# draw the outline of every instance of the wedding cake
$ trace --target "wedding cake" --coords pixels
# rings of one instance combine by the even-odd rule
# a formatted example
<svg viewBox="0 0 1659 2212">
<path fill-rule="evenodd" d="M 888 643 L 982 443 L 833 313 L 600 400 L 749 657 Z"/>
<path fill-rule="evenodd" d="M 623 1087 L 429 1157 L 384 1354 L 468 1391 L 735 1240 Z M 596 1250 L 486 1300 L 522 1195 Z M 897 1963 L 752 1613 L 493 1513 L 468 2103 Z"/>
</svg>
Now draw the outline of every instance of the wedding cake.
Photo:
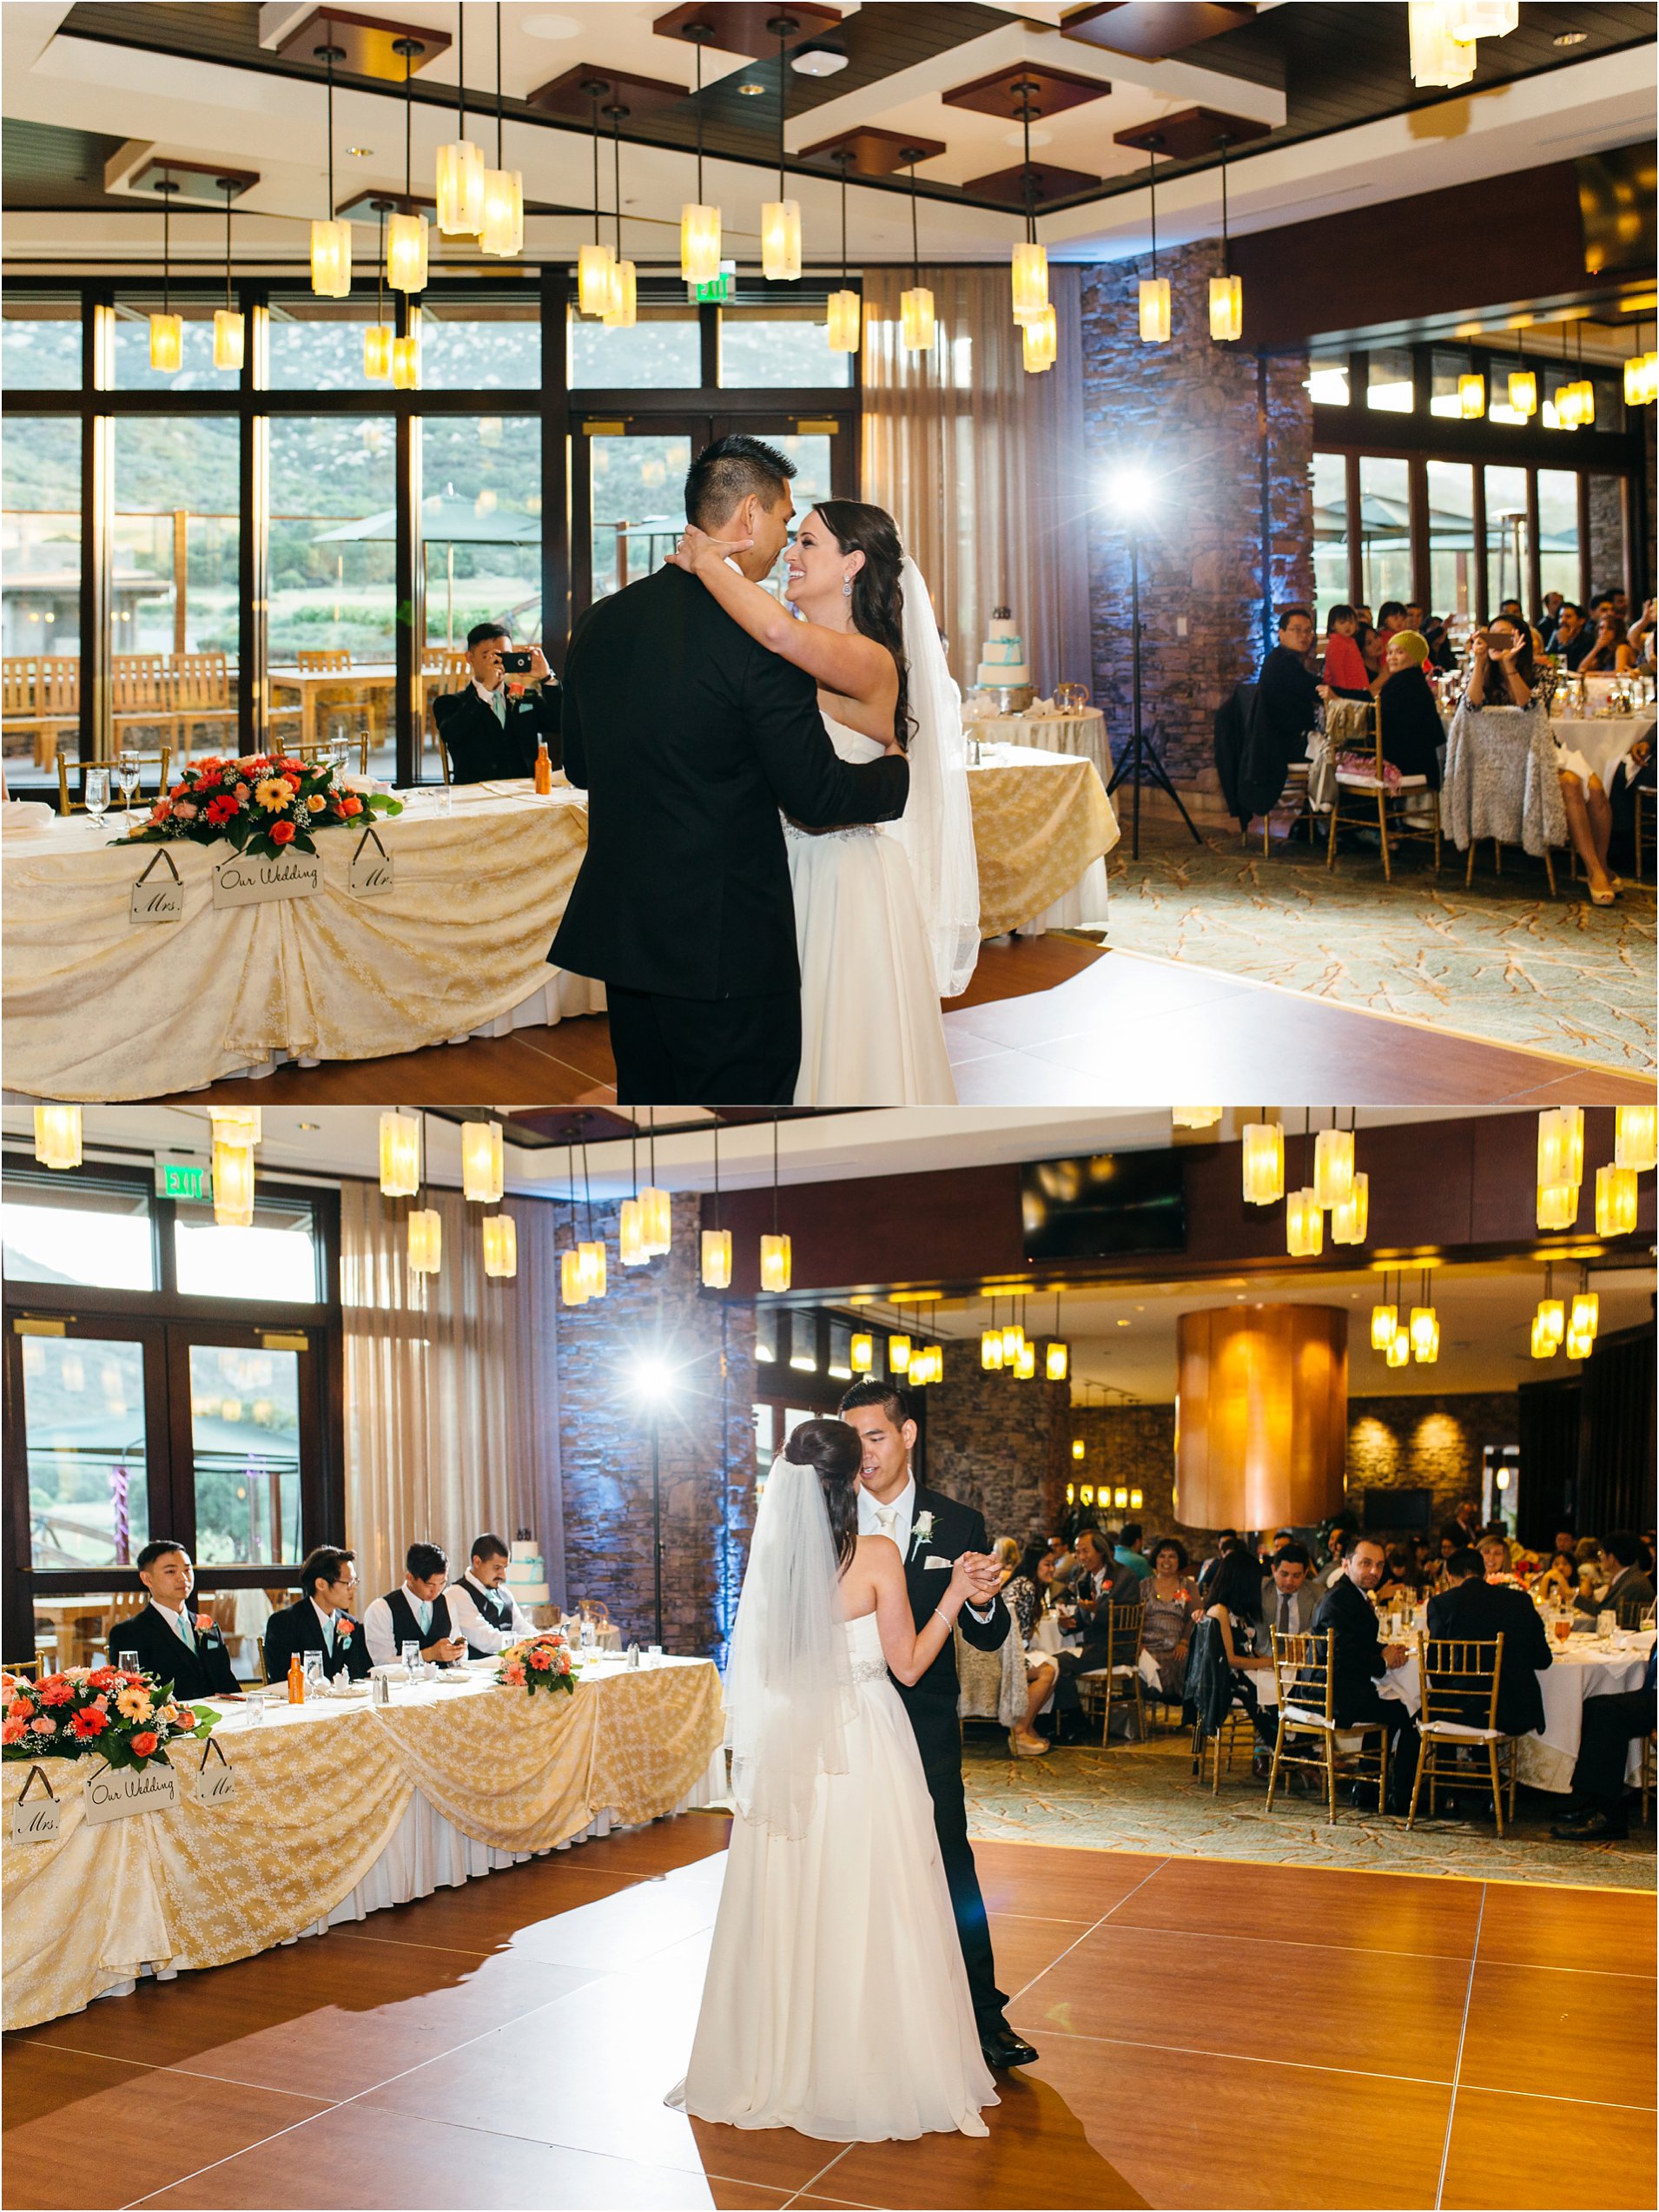
<svg viewBox="0 0 1659 2212">
<path fill-rule="evenodd" d="M 522 1608 L 551 1603 L 549 1588 L 545 1577 L 544 1562 L 532 1538 L 525 1538 L 512 1542 L 506 1582 L 509 1594 Z"/>
<path fill-rule="evenodd" d="M 977 683 L 982 686 L 999 689 L 1028 686 L 1033 682 L 1021 637 L 1008 606 L 995 608 L 978 668 Z"/>
</svg>

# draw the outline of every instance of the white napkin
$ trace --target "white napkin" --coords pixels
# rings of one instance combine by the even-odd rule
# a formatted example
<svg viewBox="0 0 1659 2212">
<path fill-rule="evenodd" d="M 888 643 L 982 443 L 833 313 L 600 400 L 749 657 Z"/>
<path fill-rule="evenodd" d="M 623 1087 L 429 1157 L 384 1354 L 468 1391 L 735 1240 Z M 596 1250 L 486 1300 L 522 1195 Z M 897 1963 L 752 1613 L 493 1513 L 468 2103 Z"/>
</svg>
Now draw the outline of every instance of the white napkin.
<svg viewBox="0 0 1659 2212">
<path fill-rule="evenodd" d="M 8 802 L 0 810 L 0 829 L 9 832 L 36 833 L 49 828 L 55 816 L 55 809 L 43 803 L 26 802 Z"/>
</svg>

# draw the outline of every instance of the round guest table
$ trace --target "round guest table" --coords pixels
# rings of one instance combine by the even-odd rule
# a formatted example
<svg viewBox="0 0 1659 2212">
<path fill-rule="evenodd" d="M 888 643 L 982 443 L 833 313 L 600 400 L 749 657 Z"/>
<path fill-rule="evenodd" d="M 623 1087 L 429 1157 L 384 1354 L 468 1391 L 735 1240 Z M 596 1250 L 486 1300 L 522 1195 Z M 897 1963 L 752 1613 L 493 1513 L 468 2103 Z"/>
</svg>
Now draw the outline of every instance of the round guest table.
<svg viewBox="0 0 1659 2212">
<path fill-rule="evenodd" d="M 1090 708 L 1072 713 L 1030 710 L 1021 715 L 966 719 L 964 725 L 970 741 L 1077 756 L 1092 760 L 1104 784 L 1109 782 L 1113 769 L 1104 716 L 1100 710 Z"/>
</svg>

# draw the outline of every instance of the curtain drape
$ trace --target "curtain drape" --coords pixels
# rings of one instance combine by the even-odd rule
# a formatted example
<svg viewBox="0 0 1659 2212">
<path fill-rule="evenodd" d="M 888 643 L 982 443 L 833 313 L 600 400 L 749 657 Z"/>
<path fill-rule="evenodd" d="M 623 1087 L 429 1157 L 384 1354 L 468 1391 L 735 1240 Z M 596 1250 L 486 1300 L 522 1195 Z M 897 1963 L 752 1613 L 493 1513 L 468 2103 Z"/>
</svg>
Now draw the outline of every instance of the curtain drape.
<svg viewBox="0 0 1659 2212">
<path fill-rule="evenodd" d="M 562 1601 L 565 1583 L 564 1535 L 559 1448 L 556 1209 L 544 1201 L 507 1199 L 500 1209 L 516 1222 L 518 1276 L 493 1280 L 484 1274 L 479 1208 L 453 1192 L 426 1191 L 419 1202 L 441 1216 L 442 1269 L 436 1276 L 413 1276 L 406 1264 L 406 1202 L 386 1200 L 373 1184 L 348 1182 L 341 1189 L 341 1277 L 346 1360 L 346 1540 L 358 1553 L 361 1603 L 398 1585 L 409 1542 L 431 1539 L 447 1550 L 453 1575 L 464 1572 L 472 1539 L 491 1529 L 510 1542 L 525 1527 L 539 1539 L 553 1596 Z"/>
<path fill-rule="evenodd" d="M 905 269 L 870 269 L 866 275 L 862 496 L 894 514 L 903 542 L 927 578 L 957 681 L 971 684 L 993 609 L 1007 604 L 1019 622 L 1039 690 L 1048 695 L 1059 681 L 1089 683 L 1091 664 L 1087 521 L 1089 493 L 1083 428 L 1080 269 L 1050 264 L 1049 281 L 1059 326 L 1059 357 L 1053 369 L 1034 376 L 1023 371 L 1021 333 L 1011 320 L 1008 271 L 1003 267 L 922 267 L 919 281 L 935 294 L 936 337 L 929 354 L 909 354 L 899 346 L 899 296 L 911 281 Z"/>
</svg>

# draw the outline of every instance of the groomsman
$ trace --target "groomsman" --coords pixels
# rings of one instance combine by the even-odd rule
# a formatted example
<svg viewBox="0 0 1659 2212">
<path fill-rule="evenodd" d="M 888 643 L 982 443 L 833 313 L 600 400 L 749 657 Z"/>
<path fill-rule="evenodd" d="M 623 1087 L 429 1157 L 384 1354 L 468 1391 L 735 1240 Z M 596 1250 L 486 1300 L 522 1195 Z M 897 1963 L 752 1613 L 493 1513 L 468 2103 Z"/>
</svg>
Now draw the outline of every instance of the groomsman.
<svg viewBox="0 0 1659 2212">
<path fill-rule="evenodd" d="M 313 1549 L 303 1563 L 298 1576 L 302 1595 L 295 1603 L 270 1615 L 264 1639 L 267 1680 L 275 1682 L 286 1677 L 292 1656 L 315 1650 L 323 1654 L 325 1675 L 330 1680 L 343 1671 L 354 1680 L 366 1678 L 371 1665 L 363 1629 L 347 1609 L 356 1595 L 355 1553 L 340 1548 L 322 1545 Z"/>
<path fill-rule="evenodd" d="M 457 785 L 498 778 L 521 778 L 533 774 L 539 742 L 545 739 L 552 765 L 559 765 L 560 695 L 539 645 L 531 645 L 528 673 L 509 677 L 502 666 L 502 653 L 513 650 L 511 634 L 501 624 L 487 622 L 476 625 L 467 635 L 468 682 L 462 690 L 433 698 L 433 716 L 449 756 L 452 780 Z"/>
<path fill-rule="evenodd" d="M 536 1634 L 536 1627 L 505 1586 L 511 1549 L 499 1535 L 488 1531 L 476 1538 L 472 1547 L 467 1573 L 446 1593 L 450 1624 L 454 1634 L 466 1641 L 469 1657 L 485 1658 Z"/>
<path fill-rule="evenodd" d="M 147 1602 L 135 1616 L 115 1623 L 109 1640 L 112 1664 L 124 1653 L 135 1653 L 138 1669 L 173 1684 L 176 1695 L 187 1699 L 237 1693 L 241 1687 L 234 1674 L 221 1632 L 208 1615 L 192 1609 L 193 1568 L 188 1554 L 178 1543 L 164 1539 L 149 1542 L 137 1555 L 137 1571 L 147 1593 Z"/>
<path fill-rule="evenodd" d="M 422 1659 L 439 1663 L 453 1663 L 467 1655 L 465 1641 L 453 1634 L 445 1592 L 448 1581 L 446 1555 L 440 1547 L 426 1542 L 411 1544 L 406 1556 L 406 1577 L 401 1587 L 373 1601 L 364 1614 L 363 1630 L 371 1662 L 380 1667 L 397 1661 L 406 1643 L 418 1643 Z"/>
</svg>

